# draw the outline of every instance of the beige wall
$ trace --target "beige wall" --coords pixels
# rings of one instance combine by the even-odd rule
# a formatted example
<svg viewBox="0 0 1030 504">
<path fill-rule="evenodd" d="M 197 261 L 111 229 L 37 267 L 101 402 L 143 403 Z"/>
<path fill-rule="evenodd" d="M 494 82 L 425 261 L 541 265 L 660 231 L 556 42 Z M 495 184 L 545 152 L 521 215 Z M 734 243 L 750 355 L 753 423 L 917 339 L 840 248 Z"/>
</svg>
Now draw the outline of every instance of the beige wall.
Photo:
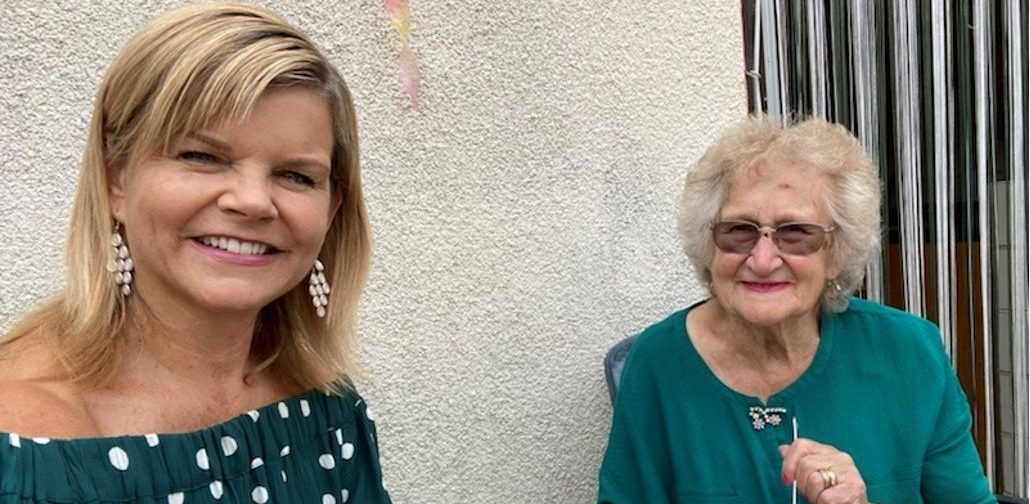
<svg viewBox="0 0 1030 504">
<path fill-rule="evenodd" d="M 388 486 L 401 503 L 587 502 L 594 498 L 596 472 L 606 439 L 610 409 L 602 374 L 602 358 L 609 345 L 703 295 L 680 252 L 674 230 L 674 205 L 687 165 L 722 126 L 746 112 L 739 4 L 723 0 L 630 2 L 608 0 L 414 1 L 413 45 L 423 74 L 423 108 L 411 109 L 395 77 L 397 43 L 381 1 L 324 1 L 268 3 L 313 35 L 337 64 L 353 88 L 360 117 L 367 198 L 375 236 L 375 261 L 362 313 L 363 353 L 369 377 L 361 388 L 376 411 Z M 175 3 L 114 0 L 51 2 L 5 0 L 0 18 L 0 329 L 9 327 L 16 315 L 59 286 L 63 237 L 93 91 L 114 51 L 143 20 Z"/>
</svg>

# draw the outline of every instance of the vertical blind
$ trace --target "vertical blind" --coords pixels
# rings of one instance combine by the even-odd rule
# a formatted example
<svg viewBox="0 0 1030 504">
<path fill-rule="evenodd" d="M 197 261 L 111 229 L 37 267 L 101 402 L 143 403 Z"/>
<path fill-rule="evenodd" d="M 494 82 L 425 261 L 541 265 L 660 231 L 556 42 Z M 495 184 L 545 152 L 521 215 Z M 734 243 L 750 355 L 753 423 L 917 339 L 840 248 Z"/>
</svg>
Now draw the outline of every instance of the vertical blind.
<svg viewBox="0 0 1030 504">
<path fill-rule="evenodd" d="M 879 168 L 884 190 L 882 256 L 869 266 L 863 295 L 936 321 L 974 413 L 973 433 L 995 492 L 1027 497 L 1027 396 L 1027 110 L 1027 0 L 937 0 L 930 2 L 911 0 L 743 0 L 747 92 L 750 109 L 785 121 L 795 116 L 818 116 L 845 125 L 857 136 Z"/>
</svg>

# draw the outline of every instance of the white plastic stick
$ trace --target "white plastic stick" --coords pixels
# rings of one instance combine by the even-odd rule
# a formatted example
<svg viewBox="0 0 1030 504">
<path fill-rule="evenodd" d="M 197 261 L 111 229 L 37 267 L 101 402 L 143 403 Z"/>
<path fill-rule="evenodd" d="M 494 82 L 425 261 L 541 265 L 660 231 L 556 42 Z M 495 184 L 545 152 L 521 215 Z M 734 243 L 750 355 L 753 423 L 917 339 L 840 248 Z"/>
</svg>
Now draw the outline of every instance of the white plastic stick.
<svg viewBox="0 0 1030 504">
<path fill-rule="evenodd" d="M 792 431 L 793 441 L 796 441 L 798 438 L 798 423 L 796 417 L 792 417 Z M 797 482 L 796 476 L 792 484 L 792 504 L 797 504 Z"/>
</svg>

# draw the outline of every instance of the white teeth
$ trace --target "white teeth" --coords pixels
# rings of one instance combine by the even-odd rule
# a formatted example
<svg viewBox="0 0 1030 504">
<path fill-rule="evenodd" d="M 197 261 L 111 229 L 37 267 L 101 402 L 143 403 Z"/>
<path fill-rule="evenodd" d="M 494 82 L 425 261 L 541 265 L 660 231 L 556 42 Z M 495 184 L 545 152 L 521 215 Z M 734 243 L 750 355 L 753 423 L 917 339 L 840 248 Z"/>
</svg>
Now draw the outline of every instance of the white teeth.
<svg viewBox="0 0 1030 504">
<path fill-rule="evenodd" d="M 236 239 L 223 237 L 204 236 L 199 238 L 200 242 L 206 245 L 224 250 L 234 254 L 245 255 L 262 255 L 267 251 L 268 246 L 260 243 L 241 241 Z"/>
</svg>

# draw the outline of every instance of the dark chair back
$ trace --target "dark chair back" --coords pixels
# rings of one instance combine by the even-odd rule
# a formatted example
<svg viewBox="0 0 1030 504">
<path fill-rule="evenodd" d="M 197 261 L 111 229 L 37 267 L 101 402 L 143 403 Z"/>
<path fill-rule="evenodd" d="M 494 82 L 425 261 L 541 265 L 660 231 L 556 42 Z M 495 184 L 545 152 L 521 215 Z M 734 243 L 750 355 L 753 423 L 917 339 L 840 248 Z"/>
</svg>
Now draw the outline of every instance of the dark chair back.
<svg viewBox="0 0 1030 504">
<path fill-rule="evenodd" d="M 614 405 L 622 370 L 627 356 L 638 335 L 634 335 L 621 340 L 608 351 L 604 360 L 605 377 L 610 397 L 610 401 Z"/>
</svg>

